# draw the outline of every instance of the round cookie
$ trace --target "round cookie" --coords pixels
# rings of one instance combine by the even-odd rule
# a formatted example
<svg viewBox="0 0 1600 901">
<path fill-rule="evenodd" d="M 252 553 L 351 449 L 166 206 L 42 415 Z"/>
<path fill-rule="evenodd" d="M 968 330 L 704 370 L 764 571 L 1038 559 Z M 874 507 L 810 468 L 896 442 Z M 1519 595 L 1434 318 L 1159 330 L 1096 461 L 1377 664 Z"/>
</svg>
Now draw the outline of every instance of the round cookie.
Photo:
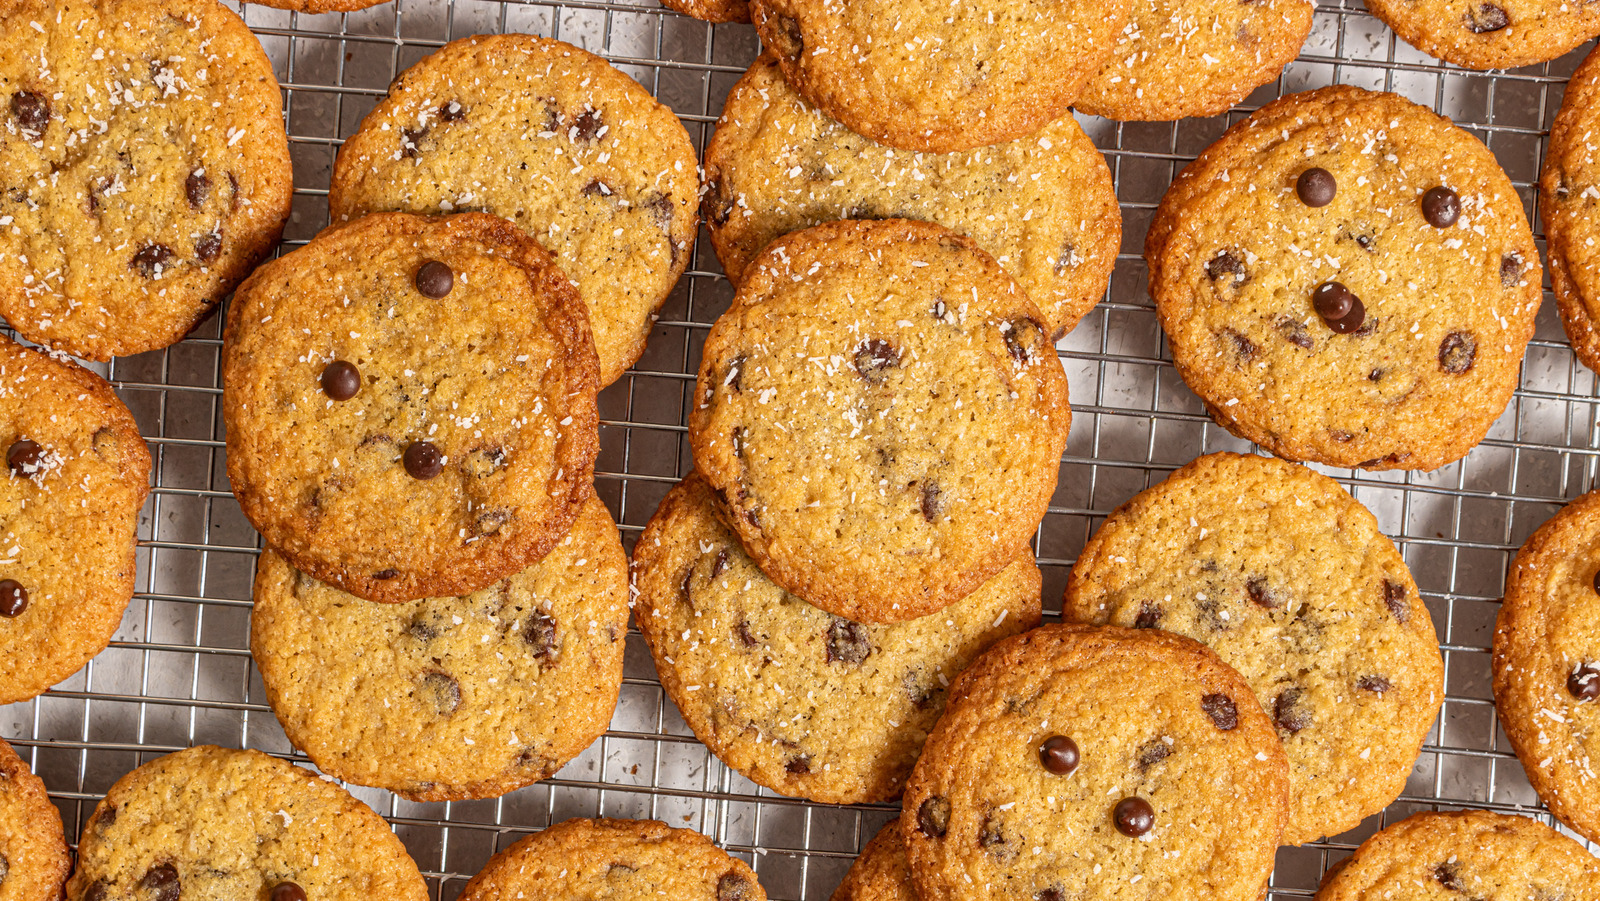
<svg viewBox="0 0 1600 901">
<path fill-rule="evenodd" d="M 661 0 L 662 5 L 677 12 L 705 21 L 716 23 L 736 22 L 741 23 L 750 23 L 750 13 L 747 0 Z"/>
<path fill-rule="evenodd" d="M 1073 105 L 1078 111 L 1125 121 L 1172 120 L 1223 113 L 1260 86 L 1273 80 L 1298 54 L 1312 24 L 1313 4 L 1307 0 L 1136 0 L 1131 17 L 1103 68 L 1091 79 Z"/>
<path fill-rule="evenodd" d="M 77 868 L 67 886 L 68 901 L 93 901 L 116 898 L 175 899 L 182 897 L 264 899 L 278 886 L 291 882 L 317 901 L 364 901 L 375 898 L 425 900 L 430 894 L 415 864 L 384 819 L 336 785 L 305 769 L 255 751 L 201 746 L 159 757 L 120 778 L 86 823 L 78 849 Z"/>
<path fill-rule="evenodd" d="M 149 490 L 151 456 L 131 414 L 105 380 L 65 358 L 52 357 L 0 336 L 0 444 L 8 464 L 0 474 L 0 704 L 30 699 L 78 670 L 108 645 L 135 590 L 136 536 L 141 510 Z"/>
<path fill-rule="evenodd" d="M 1579 360 L 1592 369 L 1600 369 L 1600 331 L 1595 324 L 1600 312 L 1600 258 L 1594 249 L 1600 242 L 1600 229 L 1594 224 L 1600 205 L 1600 160 L 1595 153 L 1593 136 L 1600 125 L 1600 54 L 1591 53 L 1571 78 L 1552 128 L 1540 182 L 1539 213 L 1546 233 L 1550 275 L 1562 323 Z"/>
<path fill-rule="evenodd" d="M 1370 469 L 1433 469 L 1460 458 L 1483 437 L 1511 398 L 1542 295 L 1537 252 L 1520 199 L 1486 147 L 1447 120 L 1396 95 L 1338 86 L 1283 97 L 1236 125 L 1181 173 L 1161 203 L 1146 239 L 1150 285 L 1175 363 L 1185 381 L 1224 428 L 1288 459 Z"/>
<path fill-rule="evenodd" d="M 1600 33 L 1600 6 L 1586 0 L 1494 0 L 1490 2 L 1454 0 L 1366 0 L 1367 9 L 1387 24 L 1404 40 L 1432 56 L 1471 69 L 1511 68 L 1530 65 L 1554 59 Z"/>
<path fill-rule="evenodd" d="M 971 237 L 1013 275 L 1043 313 L 1053 336 L 1068 331 L 1103 297 L 1121 240 L 1121 217 L 1107 163 L 1072 116 L 1063 116 L 1031 135 L 978 151 L 933 155 L 900 151 L 859 136 L 817 110 L 785 83 L 774 56 L 759 58 L 729 93 L 707 152 L 705 216 L 716 252 L 735 287 L 751 262 L 775 237 L 820 223 L 840 219 L 904 218 L 931 221 Z"/>
<path fill-rule="evenodd" d="M 634 554 L 635 618 L 652 652 L 662 684 L 698 738 L 732 769 L 779 793 L 829 803 L 885 802 L 898 796 L 927 735 L 943 709 L 949 681 L 991 644 L 1039 623 L 1041 576 L 1025 546 L 1000 573 L 945 610 L 911 621 L 886 625 L 860 624 L 825 613 L 769 581 L 715 514 L 713 491 L 693 473 L 669 493 L 637 543 Z"/>
<path fill-rule="evenodd" d="M 494 856 L 463 890 L 458 901 L 508 901 L 532 897 L 548 901 L 587 901 L 598 898 L 632 901 L 661 898 L 677 901 L 766 901 L 766 895 L 750 868 L 711 843 L 705 836 L 688 829 L 674 829 L 654 820 L 569 819 L 525 838 Z"/>
<path fill-rule="evenodd" d="M 1290 767 L 1290 808 L 1281 843 L 1292 846 L 1345 832 L 1398 797 L 1443 699 L 1443 666 L 1431 620 L 1404 561 L 1371 514 L 1332 479 L 1295 464 L 1264 457 L 1219 453 L 1201 457 L 1119 507 L 1086 544 L 1069 577 L 1062 609 L 1066 621 L 1172 631 L 1203 642 L 1243 675 L 1278 729 Z"/>
<path fill-rule="evenodd" d="M 1081 901 L 1205 898 L 1211 901 L 1255 901 L 1264 896 L 1287 806 L 1287 765 L 1272 726 L 1243 679 L 1203 646 L 1171 633 L 1049 624 L 1000 643 L 961 675 L 907 787 L 901 820 L 916 896 L 924 901 L 1075 899 Z"/>
<path fill-rule="evenodd" d="M 1575 500 L 1537 530 L 1520 549 L 1508 574 L 1493 645 L 1493 689 L 1499 720 L 1538 795 L 1562 821 L 1591 840 L 1600 841 L 1600 781 L 1594 777 L 1592 761 L 1600 760 L 1600 579 L 1600 492 L 1590 492 Z"/>
<path fill-rule="evenodd" d="M 1371 899 L 1532 899 L 1536 901 L 1578 901 L 1600 897 L 1600 862 L 1573 840 L 1530 818 L 1474 810 L 1415 814 L 1371 836 L 1348 858 L 1328 872 L 1314 901 L 1367 901 Z"/>
<path fill-rule="evenodd" d="M 858 0 L 849 4 L 814 0 L 750 0 L 751 17 L 764 46 L 777 53 L 786 80 L 820 109 L 857 133 L 899 149 L 943 153 L 997 144 L 1029 134 L 1069 112 L 1070 105 L 1109 56 L 1135 0 L 978 0 L 966 3 L 909 6 L 889 0 Z"/>
<path fill-rule="evenodd" d="M 1064 371 L 1034 306 L 1008 275 L 970 240 L 928 223 L 837 221 L 780 238 L 748 269 L 732 306 L 713 326 L 705 343 L 689 430 L 696 465 L 727 506 L 729 519 L 745 548 L 774 582 L 830 613 L 857 622 L 898 622 L 925 615 L 956 601 L 1013 561 L 1040 523 L 1054 489 L 1070 420 Z"/>
<path fill-rule="evenodd" d="M 349 12 L 368 8 L 389 1 L 387 0 L 243 0 L 252 4 L 305 13 Z"/>
<path fill-rule="evenodd" d="M 348 782 L 384 788 L 418 802 L 497 796 L 552 775 L 605 731 L 619 696 L 628 612 L 627 561 L 615 526 L 600 499 L 591 496 L 563 541 L 532 567 L 464 598 L 431 598 L 399 605 L 372 604 L 302 575 L 274 550 L 265 550 L 258 564 L 250 646 L 273 710 L 289 738 L 322 771 Z"/>
<path fill-rule="evenodd" d="M 448 44 L 403 73 L 338 154 L 329 194 L 332 219 L 337 223 L 377 209 L 425 213 L 479 210 L 508 218 L 542 245 L 577 286 L 587 309 L 600 361 L 602 386 L 613 382 L 640 357 L 658 310 L 687 267 L 697 227 L 700 186 L 696 153 L 680 120 L 639 84 L 601 58 L 566 43 L 522 34 L 469 37 Z"/>
<path fill-rule="evenodd" d="M 299 570 L 368 600 L 391 602 L 469 594 L 525 569 L 559 541 L 592 491 L 592 469 L 597 449 L 597 364 L 582 305 L 573 286 L 538 245 L 507 221 L 476 212 L 437 219 L 388 212 L 325 230 L 309 244 L 260 268 L 240 289 L 230 307 L 223 357 L 229 479 L 247 517 Z"/>
<path fill-rule="evenodd" d="M 900 822 L 896 820 L 885 825 L 862 851 L 832 896 L 830 901 L 918 901 L 912 886 L 905 841 Z"/>
<path fill-rule="evenodd" d="M 209 0 L 11 0 L 0 12 L 0 163 L 0 315 L 27 339 L 99 361 L 167 346 L 180 339 L 276 245 L 291 206 L 292 174 L 278 82 L 262 47 L 236 14 Z"/>
<path fill-rule="evenodd" d="M 8 901 L 58 901 L 70 869 L 70 861 L 59 813 L 47 795 L 45 786 L 5 741 L 0 740 L 0 897 Z"/>
</svg>

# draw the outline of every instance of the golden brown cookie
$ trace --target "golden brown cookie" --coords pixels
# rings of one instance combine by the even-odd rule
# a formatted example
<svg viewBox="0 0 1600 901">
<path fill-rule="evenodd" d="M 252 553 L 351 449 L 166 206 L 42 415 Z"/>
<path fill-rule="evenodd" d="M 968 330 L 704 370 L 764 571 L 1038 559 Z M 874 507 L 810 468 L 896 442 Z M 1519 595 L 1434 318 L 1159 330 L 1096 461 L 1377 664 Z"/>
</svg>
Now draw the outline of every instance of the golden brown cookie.
<svg viewBox="0 0 1600 901">
<path fill-rule="evenodd" d="M 389 1 L 387 0 L 243 0 L 248 3 L 305 13 L 347 12 L 368 8 Z"/>
<path fill-rule="evenodd" d="M 1427 53 L 1457 65 L 1475 69 L 1511 68 L 1530 65 L 1554 59 L 1600 33 L 1600 6 L 1588 0 L 1387 0 L 1366 0 L 1367 9 L 1391 27 L 1401 38 Z"/>
<path fill-rule="evenodd" d="M 0 740 L 0 897 L 8 901 L 59 901 L 70 869 L 70 862 L 60 815 L 48 796 L 43 783 L 5 741 Z"/>
<path fill-rule="evenodd" d="M 884 826 L 862 851 L 842 882 L 831 897 L 831 901 L 918 901 L 912 884 L 904 837 L 899 820 L 894 820 Z"/>
<path fill-rule="evenodd" d="M 750 23 L 750 14 L 747 0 L 662 0 L 662 5 L 668 8 L 695 18 L 714 23 L 736 22 L 741 23 Z"/>
<path fill-rule="evenodd" d="M 1561 319 L 1578 360 L 1592 369 L 1600 369 L 1600 333 L 1595 323 L 1600 307 L 1600 230 L 1594 225 L 1600 212 L 1600 164 L 1593 137 L 1600 124 L 1600 54 L 1591 53 L 1570 79 L 1552 128 L 1539 186 L 1539 212 L 1546 234 L 1551 281 Z"/>
</svg>

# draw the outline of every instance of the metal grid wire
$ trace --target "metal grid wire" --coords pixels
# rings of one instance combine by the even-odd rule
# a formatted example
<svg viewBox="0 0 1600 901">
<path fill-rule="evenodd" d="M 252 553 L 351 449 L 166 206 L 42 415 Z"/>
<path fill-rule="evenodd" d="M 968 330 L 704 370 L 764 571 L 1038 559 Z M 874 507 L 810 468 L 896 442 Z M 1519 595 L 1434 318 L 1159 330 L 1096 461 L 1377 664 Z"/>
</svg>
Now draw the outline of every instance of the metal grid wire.
<svg viewBox="0 0 1600 901">
<path fill-rule="evenodd" d="M 228 490 L 220 432 L 220 315 L 169 350 L 120 359 L 103 368 L 132 409 L 155 454 L 155 485 L 140 523 L 138 593 L 110 649 L 47 695 L 0 709 L 0 728 L 50 786 L 71 837 L 115 779 L 158 754 L 205 742 L 255 748 L 299 760 L 270 711 L 247 650 L 250 585 L 259 542 Z M 1227 116 L 1148 125 L 1081 120 L 1112 166 L 1124 217 L 1124 240 L 1107 297 L 1061 344 L 1075 415 L 1058 490 L 1037 538 L 1048 620 L 1056 617 L 1067 571 L 1089 534 L 1115 506 L 1201 453 L 1249 447 L 1213 424 L 1171 366 L 1147 290 L 1140 250 L 1149 218 L 1174 174 L 1231 124 L 1278 95 L 1338 82 L 1393 91 L 1448 115 L 1487 143 L 1510 175 L 1531 215 L 1546 133 L 1581 50 L 1548 65 L 1490 75 L 1447 67 L 1401 42 L 1353 0 L 1319 0 L 1311 38 L 1283 75 Z M 1272 898 L 1309 898 L 1324 871 L 1378 828 L 1418 809 L 1465 806 L 1535 814 L 1537 800 L 1496 721 L 1490 691 L 1488 648 L 1506 567 L 1519 544 L 1565 502 L 1594 485 L 1599 454 L 1597 377 L 1576 363 L 1549 302 L 1545 303 L 1514 401 L 1481 445 L 1464 460 L 1431 473 L 1329 471 L 1369 507 L 1406 556 L 1435 621 L 1446 665 L 1446 700 L 1400 801 L 1343 837 L 1279 852 Z M 493 852 L 535 829 L 571 816 L 651 817 L 699 830 L 753 864 L 771 898 L 827 900 L 861 846 L 896 812 L 892 806 L 834 807 L 779 797 L 727 769 L 696 741 L 657 683 L 646 647 L 630 632 L 620 704 L 607 735 L 550 780 L 491 801 L 418 804 L 358 786 L 352 791 L 390 819 L 441 901 L 449 901 Z M 327 224 L 326 191 L 334 155 L 396 74 L 452 38 L 518 30 L 566 40 L 607 57 L 678 113 L 697 148 L 704 148 L 726 93 L 760 49 L 749 26 L 712 26 L 660 9 L 654 0 L 578 0 L 562 3 L 399 0 L 357 13 L 310 16 L 245 5 L 241 13 L 263 42 L 283 85 L 297 189 L 285 247 L 302 244 Z M 636 369 L 603 394 L 597 486 L 631 544 L 667 490 L 691 465 L 684 425 L 701 343 L 733 293 L 703 238 L 689 273 L 673 293 Z"/>
</svg>

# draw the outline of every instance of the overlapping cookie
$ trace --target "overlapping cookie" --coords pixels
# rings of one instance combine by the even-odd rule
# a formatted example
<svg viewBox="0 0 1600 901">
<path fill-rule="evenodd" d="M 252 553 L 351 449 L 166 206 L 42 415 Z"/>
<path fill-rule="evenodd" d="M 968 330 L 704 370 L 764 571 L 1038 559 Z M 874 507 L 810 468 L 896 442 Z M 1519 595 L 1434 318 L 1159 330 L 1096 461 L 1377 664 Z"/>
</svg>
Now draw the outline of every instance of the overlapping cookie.
<svg viewBox="0 0 1600 901">
<path fill-rule="evenodd" d="M 0 740 L 0 895 L 11 901 L 59 901 L 71 866 L 60 815 L 48 796 L 44 784 L 5 741 Z"/>
<path fill-rule="evenodd" d="M 1600 213 L 1600 160 L 1593 137 L 1600 125 L 1600 55 L 1591 54 L 1567 83 L 1561 107 L 1551 130 L 1539 188 L 1539 213 L 1546 235 L 1551 282 L 1561 319 L 1578 359 L 1592 369 L 1600 369 L 1600 331 L 1595 322 L 1600 313 L 1600 229 L 1595 224 Z"/>
<path fill-rule="evenodd" d="M 832 896 L 830 901 L 919 901 L 912 886 L 905 841 L 900 822 L 896 819 L 884 826 L 862 851 Z"/>
<path fill-rule="evenodd" d="M 1554 59 L 1600 33 L 1600 6 L 1584 0 L 1467 0 L 1367 0 L 1366 7 L 1406 41 L 1430 55 L 1471 69 L 1490 69 L 1526 66 Z"/>
</svg>

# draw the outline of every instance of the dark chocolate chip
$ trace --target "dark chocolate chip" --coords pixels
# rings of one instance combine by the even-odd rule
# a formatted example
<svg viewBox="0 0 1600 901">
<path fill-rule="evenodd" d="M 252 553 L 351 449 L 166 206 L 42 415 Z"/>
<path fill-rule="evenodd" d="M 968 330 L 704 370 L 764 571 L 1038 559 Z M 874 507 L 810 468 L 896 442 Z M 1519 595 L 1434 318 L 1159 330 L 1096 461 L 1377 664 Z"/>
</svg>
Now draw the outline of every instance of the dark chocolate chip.
<svg viewBox="0 0 1600 901">
<path fill-rule="evenodd" d="M 1292 735 L 1311 725 L 1311 714 L 1300 702 L 1304 691 L 1296 686 L 1284 689 L 1274 701 L 1274 719 L 1279 729 Z"/>
<path fill-rule="evenodd" d="M 429 480 L 435 478 L 443 471 L 444 465 L 443 455 L 435 445 L 426 441 L 415 441 L 408 446 L 403 455 L 403 464 L 407 473 L 418 480 Z"/>
<path fill-rule="evenodd" d="M 389 568 L 372 573 L 372 578 L 376 580 L 383 581 L 391 580 L 397 578 L 401 575 L 400 570 Z"/>
<path fill-rule="evenodd" d="M 1357 678 L 1357 687 L 1362 690 L 1377 693 L 1382 693 L 1391 690 L 1392 684 L 1386 677 L 1374 675 L 1368 675 Z"/>
<path fill-rule="evenodd" d="M 786 763 L 785 768 L 786 772 L 796 775 L 802 775 L 809 774 L 811 770 L 810 758 L 804 755 L 800 755 L 791 759 Z"/>
<path fill-rule="evenodd" d="M 328 397 L 336 401 L 345 401 L 351 399 L 359 392 L 361 385 L 360 373 L 356 366 L 344 360 L 334 360 L 325 366 L 320 377 L 320 384 L 323 391 Z"/>
<path fill-rule="evenodd" d="M 1386 606 L 1395 619 L 1403 624 L 1407 623 L 1409 618 L 1409 608 L 1407 602 L 1407 589 L 1403 584 L 1385 580 L 1382 587 L 1383 599 Z"/>
<path fill-rule="evenodd" d="M 213 231 L 200 236 L 195 242 L 195 255 L 201 262 L 209 262 L 219 257 L 222 247 L 222 237 L 219 232 Z"/>
<path fill-rule="evenodd" d="M 771 35 L 776 52 L 782 56 L 793 59 L 798 58 L 803 52 L 805 44 L 804 37 L 797 19 L 783 15 L 774 15 L 770 17 L 775 26 Z"/>
<path fill-rule="evenodd" d="M 1433 874 L 1436 881 L 1446 888 L 1455 891 L 1463 890 L 1464 886 L 1460 879 L 1458 865 L 1453 862 L 1445 862 L 1437 865 L 1434 869 Z"/>
<path fill-rule="evenodd" d="M 727 549 L 723 548 L 718 553 L 711 566 L 710 578 L 714 579 L 720 576 L 727 568 L 729 557 Z"/>
<path fill-rule="evenodd" d="M 1364 251 L 1370 253 L 1374 252 L 1376 243 L 1375 238 L 1367 234 L 1361 233 L 1354 235 L 1354 239 L 1358 246 Z"/>
<path fill-rule="evenodd" d="M 130 267 L 136 269 L 144 278 L 157 278 L 173 257 L 173 252 L 170 247 L 159 243 L 146 244 L 138 250 L 130 262 Z"/>
<path fill-rule="evenodd" d="M 12 95 L 10 106 L 11 111 L 23 130 L 40 135 L 45 129 L 51 116 L 51 106 L 45 95 L 33 91 L 21 90 Z"/>
<path fill-rule="evenodd" d="M 176 868 L 170 864 L 162 864 L 149 869 L 140 881 L 140 887 L 145 890 L 150 901 L 178 901 L 181 895 L 181 882 Z"/>
<path fill-rule="evenodd" d="M 1040 747 L 1038 753 L 1041 764 L 1049 772 L 1056 775 L 1068 775 L 1076 769 L 1080 761 L 1079 748 L 1071 738 L 1057 735 L 1049 738 Z"/>
<path fill-rule="evenodd" d="M 1244 262 L 1230 251 L 1221 251 L 1206 263 L 1206 274 L 1213 281 L 1221 280 L 1225 276 L 1231 276 L 1232 285 L 1237 286 L 1243 283 L 1247 277 L 1247 272 Z"/>
<path fill-rule="evenodd" d="M 291 881 L 286 881 L 274 886 L 270 896 L 270 901 L 308 901 L 308 896 L 304 889 L 296 883 Z"/>
<path fill-rule="evenodd" d="M 702 217 L 712 225 L 720 227 L 729 220 L 735 205 L 735 199 L 722 178 L 713 176 L 708 182 L 705 196 L 702 202 Z"/>
<path fill-rule="evenodd" d="M 1367 378 L 1369 381 L 1376 382 L 1380 381 L 1386 373 L 1385 369 L 1380 367 L 1373 369 L 1368 373 Z"/>
<path fill-rule="evenodd" d="M 1158 626 L 1163 614 L 1162 608 L 1153 602 L 1144 600 L 1141 604 L 1133 625 L 1137 629 L 1150 629 Z"/>
<path fill-rule="evenodd" d="M 743 459 L 746 453 L 747 431 L 744 427 L 740 426 L 734 428 L 730 437 L 731 447 L 736 457 Z"/>
<path fill-rule="evenodd" d="M 1064 274 L 1077 263 L 1079 259 L 1074 241 L 1069 237 L 1063 243 L 1058 254 L 1054 267 L 1055 274 L 1059 276 Z"/>
<path fill-rule="evenodd" d="M 1034 901 L 1066 901 L 1064 893 L 1060 888 L 1052 887 L 1042 890 L 1034 895 Z"/>
<path fill-rule="evenodd" d="M 30 439 L 23 438 L 12 444 L 7 453 L 7 465 L 13 474 L 21 476 L 30 476 L 40 471 L 43 465 L 44 451 L 38 443 Z"/>
<path fill-rule="evenodd" d="M 454 277 L 453 272 L 447 264 L 436 260 L 430 260 L 423 263 L 415 273 L 415 286 L 420 293 L 431 299 L 439 299 L 448 295 L 453 289 Z"/>
<path fill-rule="evenodd" d="M 411 621 L 407 627 L 407 634 L 421 642 L 429 642 L 440 634 L 432 622 L 419 616 Z"/>
<path fill-rule="evenodd" d="M 1314 343 L 1309 335 L 1306 325 L 1299 320 L 1286 316 L 1280 316 L 1274 321 L 1274 326 L 1284 339 L 1298 347 L 1308 350 L 1314 348 Z"/>
<path fill-rule="evenodd" d="M 1160 738 L 1150 740 L 1140 747 L 1137 762 L 1137 767 L 1141 773 L 1170 756 L 1172 752 L 1172 747 Z"/>
<path fill-rule="evenodd" d="M 1238 722 L 1237 707 L 1232 698 L 1222 693 L 1213 693 L 1202 696 L 1201 703 L 1202 709 L 1211 719 L 1216 727 L 1222 731 L 1230 731 L 1237 727 Z"/>
<path fill-rule="evenodd" d="M 453 677 L 441 671 L 430 671 L 422 674 L 419 680 L 419 689 L 422 699 L 430 704 L 440 716 L 450 716 L 461 704 L 461 692 L 459 682 Z"/>
<path fill-rule="evenodd" d="M 1016 857 L 1018 851 L 1006 834 L 1003 819 L 996 811 L 989 811 L 985 816 L 980 825 L 977 838 L 979 846 L 1001 861 L 1008 861 Z"/>
<path fill-rule="evenodd" d="M 1328 205 L 1336 197 L 1337 185 L 1334 176 L 1324 168 L 1313 167 L 1305 170 L 1297 177 L 1296 190 L 1300 200 L 1308 207 L 1319 208 Z"/>
<path fill-rule="evenodd" d="M 1154 827 L 1154 811 L 1149 802 L 1142 798 L 1136 796 L 1123 799 L 1114 807 L 1113 818 L 1117 830 L 1128 837 L 1139 837 L 1149 832 Z"/>
<path fill-rule="evenodd" d="M 1219 335 L 1227 339 L 1231 350 L 1241 364 L 1253 360 L 1259 348 L 1251 339 L 1242 333 L 1231 328 L 1225 327 L 1219 330 Z"/>
<path fill-rule="evenodd" d="M 888 342 L 881 339 L 872 338 L 865 341 L 856 349 L 853 360 L 857 372 L 869 382 L 877 383 L 882 380 L 883 371 L 899 366 L 900 356 L 898 350 Z"/>
<path fill-rule="evenodd" d="M 406 128 L 402 130 L 402 152 L 404 157 L 411 158 L 419 157 L 421 151 L 420 143 L 428 134 L 430 130 L 426 127 L 419 128 Z"/>
<path fill-rule="evenodd" d="M 463 473 L 478 479 L 488 478 L 507 466 L 508 451 L 503 447 L 498 445 L 484 445 L 473 449 L 467 453 L 461 466 Z"/>
<path fill-rule="evenodd" d="M 1357 331 L 1365 321 L 1365 308 L 1361 300 L 1343 284 L 1336 281 L 1330 281 L 1319 286 L 1313 293 L 1313 305 L 1330 329 L 1339 334 L 1348 334 Z"/>
<path fill-rule="evenodd" d="M 1567 679 L 1566 686 L 1569 693 L 1576 700 L 1587 701 L 1600 697 L 1600 663 L 1587 662 L 1573 668 Z M 0 598 L 4 595 L 3 583 L 0 583 Z"/>
<path fill-rule="evenodd" d="M 945 499 L 942 491 L 937 483 L 931 480 L 925 480 L 922 484 L 921 490 L 920 507 L 923 518 L 929 523 L 935 523 L 945 508 Z"/>
<path fill-rule="evenodd" d="M 1438 353 L 1439 365 L 1442 371 L 1451 374 L 1460 374 L 1468 371 L 1474 366 L 1476 350 L 1476 341 L 1471 332 L 1455 331 L 1446 335 L 1441 342 Z"/>
<path fill-rule="evenodd" d="M 717 887 L 717 901 L 749 901 L 757 896 L 749 879 L 737 871 L 730 871 L 720 878 Z"/>
<path fill-rule="evenodd" d="M 1460 211 L 1459 196 L 1452 189 L 1442 186 L 1437 186 L 1428 190 L 1421 199 L 1421 210 L 1426 221 L 1434 227 L 1442 229 L 1450 227 L 1457 222 Z"/>
<path fill-rule="evenodd" d="M 655 221 L 657 226 L 670 235 L 676 208 L 670 193 L 664 193 L 647 203 L 645 207 L 651 214 Z"/>
<path fill-rule="evenodd" d="M 1480 3 L 1469 7 L 1462 17 L 1465 27 L 1476 35 L 1498 31 L 1509 27 L 1510 21 L 1507 11 L 1496 3 Z"/>
<path fill-rule="evenodd" d="M 1524 265 L 1521 255 L 1515 251 L 1502 256 L 1500 271 L 1501 284 L 1505 288 L 1510 288 L 1515 286 L 1521 281 Z"/>
<path fill-rule="evenodd" d="M 457 122 L 463 120 L 466 116 L 466 109 L 461 103 L 455 100 L 452 100 L 440 106 L 438 113 L 439 119 L 444 122 Z"/>
<path fill-rule="evenodd" d="M 1018 365 L 1026 365 L 1031 362 L 1034 354 L 1033 346 L 1043 339 L 1044 329 L 1040 324 L 1030 318 L 1012 319 L 1002 325 L 1002 334 L 1008 351 Z"/>
<path fill-rule="evenodd" d="M 930 308 L 930 315 L 937 320 L 943 321 L 949 313 L 947 305 L 943 299 L 936 299 Z"/>
<path fill-rule="evenodd" d="M 197 210 L 201 208 L 210 192 L 211 186 L 211 180 L 198 169 L 190 173 L 186 180 L 185 187 L 185 194 L 190 207 Z"/>
<path fill-rule="evenodd" d="M 593 109 L 587 109 L 575 118 L 570 133 L 571 138 L 576 141 L 590 142 L 596 139 L 603 129 L 600 112 Z"/>
<path fill-rule="evenodd" d="M 919 805 L 917 813 L 917 825 L 920 832 L 929 838 L 941 838 L 947 833 L 951 812 L 950 800 L 941 796 L 930 796 Z"/>
<path fill-rule="evenodd" d="M 616 193 L 614 189 L 607 183 L 597 178 L 593 178 L 580 191 L 581 196 L 594 196 L 609 197 Z"/>
<path fill-rule="evenodd" d="M 237 212 L 240 204 L 240 189 L 237 177 L 231 170 L 227 175 L 230 187 L 230 202 L 229 200 L 230 213 Z"/>
<path fill-rule="evenodd" d="M 1600 594 L 1600 571 L 1597 571 L 1593 577 L 1592 584 L 1596 592 Z"/>
<path fill-rule="evenodd" d="M 118 808 L 114 805 L 108 805 L 102 807 L 96 815 L 94 824 L 97 830 L 102 833 L 114 825 L 118 817 Z"/>
<path fill-rule="evenodd" d="M 752 632 L 748 620 L 744 619 L 740 619 L 736 625 L 735 630 L 735 634 L 741 644 L 748 648 L 753 648 L 759 645 L 759 640 Z"/>
<path fill-rule="evenodd" d="M 18 616 L 26 610 L 29 600 L 27 589 L 18 582 L 11 579 L 0 580 L 0 616 L 4 616 L 9 618 Z"/>
<path fill-rule="evenodd" d="M 1246 585 L 1247 594 L 1251 602 L 1265 609 L 1275 609 L 1283 605 L 1282 599 L 1277 592 L 1269 588 L 1264 577 L 1256 576 L 1247 580 Z"/>
<path fill-rule="evenodd" d="M 727 373 L 724 377 L 724 384 L 736 393 L 742 391 L 742 380 L 744 368 L 747 358 L 743 353 L 734 357 L 730 362 Z"/>
<path fill-rule="evenodd" d="M 542 611 L 534 611 L 529 617 L 523 631 L 522 636 L 534 657 L 546 662 L 553 661 L 560 649 L 560 639 L 556 619 Z"/>
<path fill-rule="evenodd" d="M 482 537 L 496 534 L 514 519 L 514 511 L 508 508 L 496 507 L 477 510 L 473 518 L 473 530 L 475 535 Z"/>
<path fill-rule="evenodd" d="M 834 617 L 827 631 L 825 651 L 826 661 L 830 663 L 840 662 L 852 665 L 859 664 L 871 654 L 872 648 L 870 637 L 865 627 L 857 623 Z"/>
</svg>

